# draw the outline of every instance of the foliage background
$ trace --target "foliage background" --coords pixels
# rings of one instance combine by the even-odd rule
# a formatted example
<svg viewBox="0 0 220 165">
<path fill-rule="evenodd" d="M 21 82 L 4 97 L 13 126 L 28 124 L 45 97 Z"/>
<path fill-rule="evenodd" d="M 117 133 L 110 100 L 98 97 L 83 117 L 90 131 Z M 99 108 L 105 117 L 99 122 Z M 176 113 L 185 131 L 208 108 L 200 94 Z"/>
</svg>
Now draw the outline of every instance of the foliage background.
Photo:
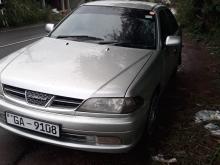
<svg viewBox="0 0 220 165">
<path fill-rule="evenodd" d="M 46 9 L 42 9 L 41 6 L 40 2 L 38 2 L 35 0 L 8 0 L 5 6 L 5 12 L 4 17 L 1 13 L 0 16 L 0 27 L 4 27 L 3 22 L 5 20 L 7 20 L 8 26 L 20 26 L 20 25 L 36 23 L 37 22 L 46 20 L 48 15 L 48 10 Z"/>
<path fill-rule="evenodd" d="M 176 0 L 175 2 L 175 6 L 177 10 L 177 17 L 182 26 L 195 37 L 199 40 L 204 40 L 207 42 L 212 42 L 212 44 L 219 45 L 220 37 L 220 0 Z"/>
<path fill-rule="evenodd" d="M 172 8 L 175 8 L 177 12 L 176 16 L 183 29 L 185 34 L 192 38 L 196 39 L 197 41 L 201 41 L 208 45 L 210 49 L 211 54 L 215 54 L 220 55 L 220 0 L 146 0 L 144 1 L 149 1 L 166 4 Z"/>
</svg>

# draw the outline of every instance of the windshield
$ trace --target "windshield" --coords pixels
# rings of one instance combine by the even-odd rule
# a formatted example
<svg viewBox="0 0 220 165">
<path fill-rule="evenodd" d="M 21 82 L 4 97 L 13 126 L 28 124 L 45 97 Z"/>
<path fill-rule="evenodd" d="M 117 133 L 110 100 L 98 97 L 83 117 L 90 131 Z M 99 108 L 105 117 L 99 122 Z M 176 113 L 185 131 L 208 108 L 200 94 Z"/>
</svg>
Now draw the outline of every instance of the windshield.
<svg viewBox="0 0 220 165">
<path fill-rule="evenodd" d="M 112 44 L 117 46 L 132 47 L 151 49 L 156 49 L 156 30 L 155 20 L 154 16 L 149 14 L 149 11 L 140 9 L 135 9 L 114 7 L 94 6 L 83 6 L 79 8 L 64 21 L 64 22 L 59 25 L 51 35 L 51 37 L 63 39 L 63 38 L 68 39 L 84 42 L 92 42 L 100 44 Z"/>
</svg>

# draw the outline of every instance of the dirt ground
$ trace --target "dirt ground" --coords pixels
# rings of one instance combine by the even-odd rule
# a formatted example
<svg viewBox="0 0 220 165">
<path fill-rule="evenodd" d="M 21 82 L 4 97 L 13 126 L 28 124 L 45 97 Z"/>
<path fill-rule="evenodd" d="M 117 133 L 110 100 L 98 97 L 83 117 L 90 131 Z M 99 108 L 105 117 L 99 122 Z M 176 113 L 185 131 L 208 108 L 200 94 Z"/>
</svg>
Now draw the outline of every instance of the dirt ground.
<svg viewBox="0 0 220 165">
<path fill-rule="evenodd" d="M 175 164 L 186 165 L 220 165 L 220 138 L 218 139 L 211 136 L 207 130 L 206 131 L 202 124 L 195 124 L 194 119 L 195 113 L 201 110 L 207 109 L 208 110 L 220 110 L 220 56 L 211 56 L 204 45 L 185 39 L 183 51 L 183 63 L 177 74 L 176 78 L 171 81 L 161 100 L 160 107 L 161 112 L 160 123 L 153 147 L 156 148 L 153 154 L 162 154 L 169 158 L 175 157 L 179 161 Z M 154 162 L 151 164 L 156 165 L 161 163 Z"/>
</svg>

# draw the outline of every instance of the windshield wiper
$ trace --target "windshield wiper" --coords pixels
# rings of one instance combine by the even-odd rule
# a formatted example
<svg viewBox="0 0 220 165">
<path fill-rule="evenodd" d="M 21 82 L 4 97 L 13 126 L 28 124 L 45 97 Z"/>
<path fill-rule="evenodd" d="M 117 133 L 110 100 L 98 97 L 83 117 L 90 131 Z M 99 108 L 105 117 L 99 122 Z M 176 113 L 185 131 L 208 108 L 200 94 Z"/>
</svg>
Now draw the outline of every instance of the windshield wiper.
<svg viewBox="0 0 220 165">
<path fill-rule="evenodd" d="M 106 45 L 109 44 L 114 44 L 112 45 L 119 43 L 118 41 L 101 41 L 96 44 Z"/>
<path fill-rule="evenodd" d="M 93 40 L 104 40 L 104 39 L 92 36 L 84 35 L 60 35 L 55 38 L 61 38 L 59 39 L 65 38 L 78 39 Z"/>
<path fill-rule="evenodd" d="M 152 46 L 145 46 L 145 43 L 141 44 L 137 44 L 132 42 L 128 42 L 122 41 L 123 42 L 117 41 L 101 41 L 99 42 L 98 43 L 98 44 L 105 45 L 105 44 L 108 45 L 106 44 L 117 46 L 131 47 L 136 48 L 150 49 L 154 49 L 153 48 Z"/>
</svg>

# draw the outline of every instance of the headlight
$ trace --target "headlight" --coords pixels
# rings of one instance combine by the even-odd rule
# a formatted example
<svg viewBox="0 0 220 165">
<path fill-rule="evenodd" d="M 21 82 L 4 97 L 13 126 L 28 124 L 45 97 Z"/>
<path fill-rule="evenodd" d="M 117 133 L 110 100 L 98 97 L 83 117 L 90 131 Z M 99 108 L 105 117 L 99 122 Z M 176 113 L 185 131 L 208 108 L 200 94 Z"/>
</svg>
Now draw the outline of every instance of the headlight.
<svg viewBox="0 0 220 165">
<path fill-rule="evenodd" d="M 77 111 L 85 112 L 98 113 L 104 113 L 119 114 L 123 113 L 123 114 L 132 112 L 142 105 L 142 99 L 138 98 L 91 98 L 84 102 L 83 105 L 78 108 Z"/>
</svg>

